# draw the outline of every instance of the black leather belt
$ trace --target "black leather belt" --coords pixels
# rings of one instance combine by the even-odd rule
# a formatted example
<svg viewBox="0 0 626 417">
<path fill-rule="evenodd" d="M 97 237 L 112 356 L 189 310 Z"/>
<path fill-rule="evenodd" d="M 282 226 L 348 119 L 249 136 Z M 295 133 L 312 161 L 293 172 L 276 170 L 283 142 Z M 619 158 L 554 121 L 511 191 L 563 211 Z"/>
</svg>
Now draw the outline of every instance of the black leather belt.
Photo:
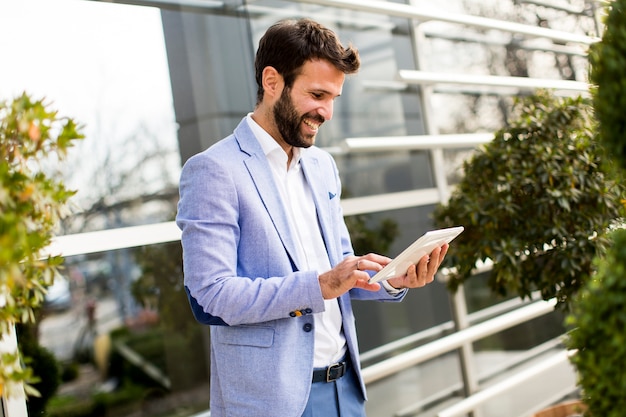
<svg viewBox="0 0 626 417">
<path fill-rule="evenodd" d="M 336 363 L 326 368 L 322 369 L 314 370 L 312 377 L 312 383 L 323 382 L 330 382 L 335 381 L 339 379 L 346 374 L 347 370 L 347 365 L 346 360 L 342 362 Z"/>
</svg>

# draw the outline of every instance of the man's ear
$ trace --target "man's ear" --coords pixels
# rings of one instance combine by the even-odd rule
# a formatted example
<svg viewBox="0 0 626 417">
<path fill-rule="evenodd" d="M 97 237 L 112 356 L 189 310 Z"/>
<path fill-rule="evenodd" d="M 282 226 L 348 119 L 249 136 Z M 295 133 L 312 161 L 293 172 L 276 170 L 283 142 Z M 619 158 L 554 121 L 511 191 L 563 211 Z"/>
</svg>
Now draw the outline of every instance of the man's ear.
<svg viewBox="0 0 626 417">
<path fill-rule="evenodd" d="M 262 75 L 263 90 L 265 95 L 272 99 L 280 96 L 284 87 L 284 83 L 282 75 L 273 67 L 269 66 L 264 68 Z"/>
</svg>

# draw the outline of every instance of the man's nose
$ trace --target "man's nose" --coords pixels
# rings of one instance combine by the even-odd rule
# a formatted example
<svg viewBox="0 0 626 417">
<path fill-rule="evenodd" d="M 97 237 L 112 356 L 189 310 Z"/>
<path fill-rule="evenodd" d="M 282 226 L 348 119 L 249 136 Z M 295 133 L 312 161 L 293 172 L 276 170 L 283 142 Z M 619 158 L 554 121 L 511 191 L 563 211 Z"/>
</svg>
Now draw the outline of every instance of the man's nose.
<svg viewBox="0 0 626 417">
<path fill-rule="evenodd" d="M 325 121 L 331 120 L 333 115 L 333 112 L 334 100 L 327 100 L 322 104 L 318 110 L 319 115 L 323 117 Z"/>
</svg>

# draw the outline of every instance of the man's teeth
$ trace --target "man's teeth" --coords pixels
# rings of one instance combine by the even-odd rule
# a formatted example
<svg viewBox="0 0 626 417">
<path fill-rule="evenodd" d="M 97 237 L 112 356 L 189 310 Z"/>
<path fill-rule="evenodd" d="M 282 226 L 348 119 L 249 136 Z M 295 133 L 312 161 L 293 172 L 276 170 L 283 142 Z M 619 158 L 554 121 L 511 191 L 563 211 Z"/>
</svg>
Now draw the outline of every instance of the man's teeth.
<svg viewBox="0 0 626 417">
<path fill-rule="evenodd" d="M 314 123 L 310 121 L 304 120 L 304 123 L 312 129 L 314 130 L 318 130 L 320 126 L 320 124 Z"/>
</svg>

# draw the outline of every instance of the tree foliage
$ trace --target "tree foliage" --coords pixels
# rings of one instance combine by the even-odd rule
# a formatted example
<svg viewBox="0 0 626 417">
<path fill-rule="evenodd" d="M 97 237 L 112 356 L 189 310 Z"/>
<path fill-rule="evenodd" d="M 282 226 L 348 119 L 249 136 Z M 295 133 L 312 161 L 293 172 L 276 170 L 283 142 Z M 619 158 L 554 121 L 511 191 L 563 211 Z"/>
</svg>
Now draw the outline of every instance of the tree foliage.
<svg viewBox="0 0 626 417">
<path fill-rule="evenodd" d="M 626 326 L 626 279 L 626 229 L 617 229 L 611 235 L 611 245 L 606 256 L 597 258 L 598 273 L 587 283 L 576 297 L 572 312 L 568 317 L 568 324 L 573 328 L 566 341 L 568 348 L 578 350 L 571 360 L 578 372 L 578 382 L 582 388 L 583 400 L 589 408 L 585 415 L 599 417 L 617 417 L 623 415 L 626 404 L 626 376 L 619 364 L 626 363 L 626 336 L 623 330 Z M 594 107 L 600 124 L 600 139 L 609 151 L 608 155 L 621 169 L 622 179 L 626 171 L 626 122 L 622 114 L 626 98 L 626 78 L 623 74 L 623 69 L 626 64 L 626 0 L 617 0 L 610 3 L 605 32 L 601 42 L 592 46 L 590 55 L 591 79 L 598 85 L 592 90 Z"/>
<path fill-rule="evenodd" d="M 590 102 L 582 98 L 559 98 L 544 92 L 517 101 L 510 125 L 496 133 L 495 138 L 464 164 L 464 176 L 448 203 L 437 207 L 434 214 L 435 222 L 440 226 L 464 225 L 466 230 L 451 246 L 446 262 L 456 270 L 448 282 L 452 290 L 471 276 L 477 261 L 493 260 L 493 268 L 488 282 L 493 292 L 503 295 L 512 292 L 525 299 L 538 289 L 545 300 L 556 297 L 559 307 L 568 307 L 568 302 L 592 273 L 594 257 L 607 246 L 606 230 L 619 215 L 622 187 L 613 176 L 613 170 L 602 163 L 601 150 L 596 139 L 596 127 Z"/>
<path fill-rule="evenodd" d="M 574 329 L 568 334 L 567 345 L 569 349 L 577 349 L 577 353 L 571 357 L 571 361 L 577 369 L 580 383 L 583 389 L 583 398 L 589 409 L 589 415 L 600 417 L 621 417 L 626 407 L 626 374 L 618 364 L 623 364 L 626 359 L 626 334 L 623 330 L 626 325 L 626 311 L 623 306 L 626 301 L 626 230 L 619 230 L 613 236 L 613 241 L 606 257 L 598 260 L 598 273 L 578 294 L 573 305 L 572 312 L 567 321 Z"/>
<path fill-rule="evenodd" d="M 592 90 L 593 104 L 599 123 L 599 128 L 601 140 L 611 156 L 622 168 L 626 168 L 626 119 L 623 114 L 626 107 L 626 78 L 623 71 L 626 67 L 626 1 L 612 1 L 610 5 L 610 12 L 607 16 L 605 23 L 607 28 L 601 42 L 592 45 L 589 52 L 590 72 L 590 81 L 595 85 Z"/>
<path fill-rule="evenodd" d="M 360 255 L 370 253 L 374 253 L 387 254 L 391 245 L 399 233 L 399 228 L 397 222 L 389 218 L 380 219 L 380 223 L 368 224 L 373 222 L 365 215 L 353 215 L 345 218 L 346 224 L 350 234 L 353 247 L 355 254 Z"/>
<path fill-rule="evenodd" d="M 25 93 L 9 102 L 5 101 L 0 102 L 0 298 L 0 337 L 6 336 L 16 323 L 35 322 L 34 309 L 42 305 L 47 285 L 51 284 L 63 258 L 56 256 L 43 257 L 42 252 L 49 244 L 60 219 L 66 214 L 68 200 L 74 193 L 43 169 L 43 164 L 55 157 L 57 162 L 63 160 L 75 140 L 83 138 L 74 119 L 61 117 L 42 100 L 34 100 Z M 0 394 L 12 382 L 20 382 L 30 378 L 30 370 L 10 365 L 15 363 L 15 353 L 3 354 L 0 370 Z"/>
</svg>

